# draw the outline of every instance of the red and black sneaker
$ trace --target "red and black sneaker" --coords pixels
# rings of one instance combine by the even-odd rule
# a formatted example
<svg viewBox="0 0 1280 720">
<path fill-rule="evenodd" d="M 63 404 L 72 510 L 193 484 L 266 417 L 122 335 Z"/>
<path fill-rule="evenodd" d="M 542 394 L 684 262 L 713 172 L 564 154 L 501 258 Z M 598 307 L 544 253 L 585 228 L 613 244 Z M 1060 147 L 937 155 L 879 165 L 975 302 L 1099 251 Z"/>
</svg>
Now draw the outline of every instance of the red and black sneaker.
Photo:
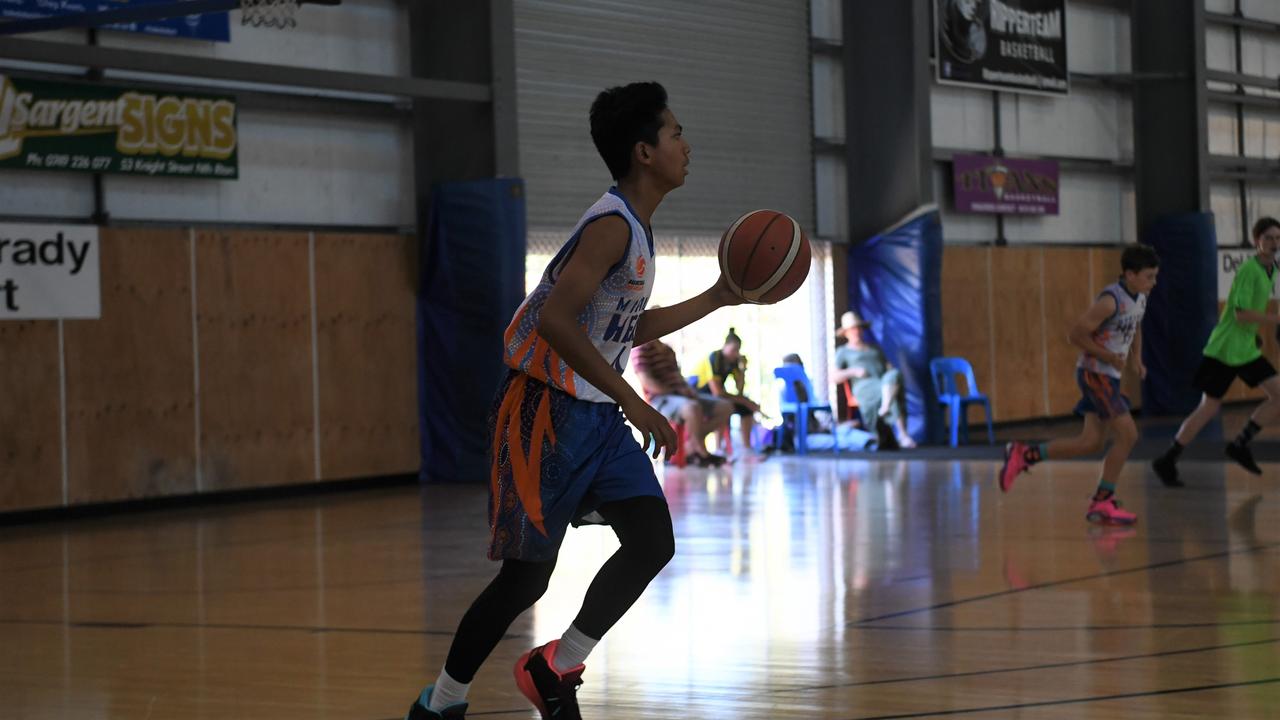
<svg viewBox="0 0 1280 720">
<path fill-rule="evenodd" d="M 542 646 L 534 648 L 520 657 L 514 668 L 515 681 L 522 694 L 534 704 L 544 720 L 582 720 L 575 694 L 582 683 L 581 677 L 586 667 L 581 664 L 562 673 L 556 672 L 552 663 L 560 640 L 554 640 Z"/>
</svg>

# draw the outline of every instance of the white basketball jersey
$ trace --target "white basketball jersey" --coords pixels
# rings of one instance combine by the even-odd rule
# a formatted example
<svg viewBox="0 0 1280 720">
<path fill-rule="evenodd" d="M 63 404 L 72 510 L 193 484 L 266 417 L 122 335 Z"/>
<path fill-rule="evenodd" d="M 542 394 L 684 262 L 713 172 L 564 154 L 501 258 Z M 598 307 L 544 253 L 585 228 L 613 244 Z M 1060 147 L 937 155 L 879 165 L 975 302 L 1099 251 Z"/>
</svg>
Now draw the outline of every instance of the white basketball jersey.
<svg viewBox="0 0 1280 720">
<path fill-rule="evenodd" d="M 1099 296 L 1111 294 L 1116 304 L 1116 311 L 1097 328 L 1093 334 L 1093 340 L 1105 349 L 1122 357 L 1126 357 L 1140 326 L 1145 313 L 1147 298 L 1146 294 L 1130 295 L 1122 283 L 1116 282 L 1104 288 Z M 1082 353 L 1076 367 L 1117 378 L 1122 378 L 1122 371 L 1088 353 Z"/>
<path fill-rule="evenodd" d="M 653 288 L 654 268 L 654 248 L 651 233 L 638 219 L 627 201 L 616 188 L 610 188 L 579 220 L 570 238 L 548 265 L 540 281 L 517 310 L 506 332 L 504 360 L 507 365 L 583 400 L 594 402 L 613 403 L 613 399 L 574 372 L 537 332 L 541 309 L 587 225 L 593 221 L 609 215 L 618 215 L 628 222 L 631 232 L 626 254 L 610 271 L 576 320 L 602 357 L 621 375 L 625 370 L 632 346 L 636 325 L 648 302 Z"/>
</svg>

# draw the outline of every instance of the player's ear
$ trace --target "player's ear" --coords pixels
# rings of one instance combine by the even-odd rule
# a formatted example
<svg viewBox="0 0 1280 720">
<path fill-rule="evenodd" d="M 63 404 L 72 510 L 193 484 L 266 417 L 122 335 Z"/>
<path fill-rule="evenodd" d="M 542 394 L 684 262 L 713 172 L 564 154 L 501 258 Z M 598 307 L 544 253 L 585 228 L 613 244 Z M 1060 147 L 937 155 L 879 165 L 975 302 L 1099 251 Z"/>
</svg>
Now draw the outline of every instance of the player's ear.
<svg viewBox="0 0 1280 720">
<path fill-rule="evenodd" d="M 646 162 L 651 159 L 651 154 L 648 145 L 643 142 L 637 142 L 635 151 L 637 156 L 641 161 Z"/>
</svg>

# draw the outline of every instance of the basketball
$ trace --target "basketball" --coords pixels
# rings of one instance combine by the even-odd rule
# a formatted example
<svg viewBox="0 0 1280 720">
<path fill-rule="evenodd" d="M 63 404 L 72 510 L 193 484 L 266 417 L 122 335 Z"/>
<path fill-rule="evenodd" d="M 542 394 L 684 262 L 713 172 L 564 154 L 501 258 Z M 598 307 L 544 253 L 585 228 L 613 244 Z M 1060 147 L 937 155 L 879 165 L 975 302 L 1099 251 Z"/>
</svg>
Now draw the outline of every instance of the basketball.
<svg viewBox="0 0 1280 720">
<path fill-rule="evenodd" d="M 810 270 L 811 250 L 807 237 L 797 221 L 784 213 L 763 209 L 747 213 L 737 219 L 722 236 L 719 247 L 719 266 L 732 291 L 748 302 L 759 304 L 772 304 L 789 297 L 803 284 Z"/>
</svg>

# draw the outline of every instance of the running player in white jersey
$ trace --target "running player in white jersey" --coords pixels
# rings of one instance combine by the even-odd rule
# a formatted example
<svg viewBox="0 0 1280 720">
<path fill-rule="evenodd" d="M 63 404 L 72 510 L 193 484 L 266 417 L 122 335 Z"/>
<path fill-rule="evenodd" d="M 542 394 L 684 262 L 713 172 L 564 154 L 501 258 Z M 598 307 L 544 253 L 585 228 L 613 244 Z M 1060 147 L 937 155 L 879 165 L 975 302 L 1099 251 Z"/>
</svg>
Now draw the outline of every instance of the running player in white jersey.
<svg viewBox="0 0 1280 720">
<path fill-rule="evenodd" d="M 491 416 L 490 559 L 503 562 L 498 574 L 462 617 L 441 674 L 412 704 L 407 720 L 463 719 L 466 693 L 475 674 L 514 620 L 544 594 L 569 524 L 603 521 L 613 527 L 622 545 L 597 573 L 575 619 L 561 637 L 524 653 L 515 666 L 516 685 L 547 719 L 580 719 L 576 697 L 589 651 L 629 608 L 675 552 L 670 513 L 648 455 L 674 451 L 677 437 L 665 417 L 648 405 L 622 377 L 632 346 L 669 334 L 723 306 L 741 303 L 722 278 L 698 296 L 670 307 L 647 309 L 656 266 L 650 218 L 667 193 L 683 185 L 691 151 L 658 83 L 637 83 L 600 92 L 590 110 L 591 137 L 616 182 L 581 218 L 570 237 L 516 313 L 506 333 L 504 357 L 510 371 L 497 392 Z M 645 438 L 644 448 L 636 441 L 624 418 Z"/>
<path fill-rule="evenodd" d="M 1122 372 L 1129 357 L 1134 360 L 1139 375 L 1145 378 L 1146 368 L 1142 361 L 1139 330 L 1146 307 L 1147 295 L 1156 283 L 1159 261 L 1154 249 L 1143 244 L 1126 247 L 1121 257 L 1122 275 L 1115 283 L 1108 285 L 1070 331 L 1070 340 L 1083 351 L 1077 363 L 1076 380 L 1083 396 L 1074 411 L 1085 418 L 1082 430 L 1076 437 L 1036 444 L 1017 441 L 1008 444 L 999 477 L 1000 490 L 1008 492 L 1018 475 L 1037 463 L 1049 459 L 1063 459 L 1100 452 L 1109 434 L 1113 444 L 1104 459 L 1101 479 L 1088 507 L 1086 518 L 1090 523 L 1128 525 L 1136 522 L 1136 515 L 1120 507 L 1115 497 L 1115 485 L 1121 470 L 1138 438 L 1138 431 L 1130 413 L 1129 401 L 1120 392 Z"/>
</svg>

